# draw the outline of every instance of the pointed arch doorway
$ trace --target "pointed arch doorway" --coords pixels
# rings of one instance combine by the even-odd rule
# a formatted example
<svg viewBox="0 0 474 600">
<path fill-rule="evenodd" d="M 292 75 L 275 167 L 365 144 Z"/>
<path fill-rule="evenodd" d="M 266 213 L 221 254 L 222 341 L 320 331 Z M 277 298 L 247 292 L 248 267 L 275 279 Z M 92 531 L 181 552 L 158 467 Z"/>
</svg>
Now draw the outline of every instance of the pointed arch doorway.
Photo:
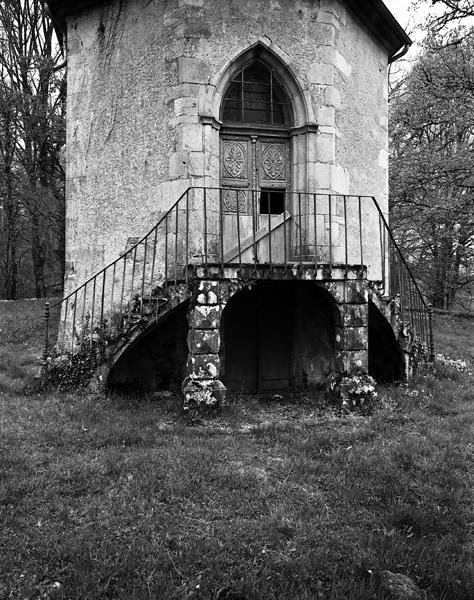
<svg viewBox="0 0 474 600">
<path fill-rule="evenodd" d="M 271 231 L 275 223 L 279 223 L 288 210 L 288 192 L 291 186 L 290 131 L 294 119 L 290 98 L 276 70 L 259 58 L 254 58 L 235 72 L 231 78 L 224 93 L 221 107 L 220 152 L 220 182 L 222 189 L 222 207 L 224 226 L 224 247 L 230 260 L 237 239 L 239 247 L 261 230 Z M 253 255 L 252 260 L 266 259 Z M 254 244 L 253 253 L 257 252 Z"/>
</svg>

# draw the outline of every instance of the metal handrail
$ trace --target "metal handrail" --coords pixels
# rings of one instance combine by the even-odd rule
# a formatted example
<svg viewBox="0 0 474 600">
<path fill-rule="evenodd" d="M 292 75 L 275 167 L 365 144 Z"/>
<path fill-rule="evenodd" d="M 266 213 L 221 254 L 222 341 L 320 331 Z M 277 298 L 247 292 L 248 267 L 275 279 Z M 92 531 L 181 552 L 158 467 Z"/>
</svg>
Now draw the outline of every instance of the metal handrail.
<svg viewBox="0 0 474 600">
<path fill-rule="evenodd" d="M 113 261 L 104 267 L 99 271 L 93 275 L 86 281 L 77 288 L 57 302 L 49 305 L 50 309 L 54 308 L 67 300 L 86 286 L 94 279 L 111 267 L 115 265 L 127 255 L 132 252 L 168 217 L 181 200 L 192 188 L 188 187 L 185 191 L 172 206 L 150 230 L 147 234 L 146 234 L 128 250 Z"/>
<path fill-rule="evenodd" d="M 378 203 L 376 199 L 372 195 L 372 199 L 377 209 L 385 227 L 388 232 L 389 236 L 397 251 L 413 282 L 422 301 L 424 306 L 428 311 L 429 305 L 425 302 L 424 297 L 412 272 L 401 251 L 399 246 L 394 237 L 392 232 Z"/>
<path fill-rule="evenodd" d="M 92 346 L 97 341 L 110 341 L 125 334 L 146 314 L 157 313 L 165 300 L 168 286 L 189 279 L 188 266 L 217 264 L 222 268 L 237 258 L 239 268 L 244 264 L 255 267 L 263 262 L 271 267 L 278 266 L 311 265 L 316 270 L 323 264 L 331 270 L 338 265 L 344 267 L 344 276 L 348 278 L 349 268 L 368 266 L 367 279 L 377 282 L 381 293 L 398 296 L 402 315 L 408 314 L 408 319 L 414 333 L 428 345 L 433 355 L 431 316 L 430 309 L 389 227 L 383 212 L 373 196 L 285 192 L 288 206 L 279 206 L 277 197 L 267 190 L 265 214 L 259 205 L 261 190 L 197 186 L 188 188 L 148 232 L 120 256 L 93 275 L 77 288 L 44 311 L 46 323 L 44 361 L 49 353 L 49 322 L 51 310 L 60 308 L 62 312 L 58 345 L 63 353 L 68 346 L 73 353 L 87 338 Z M 363 212 L 373 220 L 373 212 L 369 205 L 374 205 L 379 224 L 378 251 L 377 240 L 364 241 Z M 233 248 L 226 248 L 229 223 L 235 225 Z M 286 211 L 293 202 L 293 210 Z M 70 308 L 73 316 L 67 316 Z M 379 251 L 378 259 L 373 256 Z"/>
</svg>

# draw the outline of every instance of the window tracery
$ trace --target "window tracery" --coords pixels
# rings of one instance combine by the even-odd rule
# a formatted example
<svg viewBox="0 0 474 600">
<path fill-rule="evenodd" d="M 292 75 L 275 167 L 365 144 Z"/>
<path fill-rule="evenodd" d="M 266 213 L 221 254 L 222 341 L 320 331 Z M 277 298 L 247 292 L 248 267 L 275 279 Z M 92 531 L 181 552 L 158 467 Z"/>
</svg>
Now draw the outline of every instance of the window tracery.
<svg viewBox="0 0 474 600">
<path fill-rule="evenodd" d="M 255 61 L 238 71 L 232 79 L 225 94 L 223 102 L 222 118 L 224 122 L 281 125 L 289 124 L 290 118 L 290 103 L 283 85 L 274 71 L 259 61 Z"/>
</svg>

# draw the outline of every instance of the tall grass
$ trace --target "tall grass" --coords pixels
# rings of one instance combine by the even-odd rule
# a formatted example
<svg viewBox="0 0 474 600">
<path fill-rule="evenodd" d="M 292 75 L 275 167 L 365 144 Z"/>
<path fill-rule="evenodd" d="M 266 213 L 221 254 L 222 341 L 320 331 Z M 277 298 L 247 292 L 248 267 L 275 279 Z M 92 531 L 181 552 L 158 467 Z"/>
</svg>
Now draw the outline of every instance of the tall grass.
<svg viewBox="0 0 474 600">
<path fill-rule="evenodd" d="M 186 425 L 170 403 L 150 397 L 100 397 L 84 394 L 23 395 L 19 390 L 23 369 L 29 373 L 42 346 L 34 326 L 3 342 L 0 375 L 5 386 L 0 396 L 0 598 L 134 599 L 213 599 L 226 588 L 249 599 L 377 599 L 379 595 L 364 566 L 409 574 L 434 600 L 467 600 L 474 597 L 472 542 L 472 405 L 473 375 L 442 367 L 420 375 L 409 385 L 379 388 L 380 408 L 370 417 L 353 415 L 341 418 L 319 406 L 317 398 L 306 397 L 304 403 L 237 401 L 229 415 Z M 455 358 L 473 359 L 473 322 L 441 318 L 438 322 L 438 350 Z M 16 314 L 7 321 L 13 329 L 24 308 L 11 305 Z M 0 329 L 5 329 L 5 305 L 1 306 Z"/>
</svg>

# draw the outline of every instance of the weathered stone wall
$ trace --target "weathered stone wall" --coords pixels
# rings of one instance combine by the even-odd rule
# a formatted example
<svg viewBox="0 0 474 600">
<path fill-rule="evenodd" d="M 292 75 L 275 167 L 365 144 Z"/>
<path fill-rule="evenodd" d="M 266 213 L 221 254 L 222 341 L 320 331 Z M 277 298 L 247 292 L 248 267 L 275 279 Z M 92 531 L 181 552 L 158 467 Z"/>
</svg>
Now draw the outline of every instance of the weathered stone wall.
<svg viewBox="0 0 474 600">
<path fill-rule="evenodd" d="M 341 0 L 190 0 L 151 1 L 131 0 L 111 3 L 70 19 L 68 26 L 67 270 L 66 291 L 73 289 L 125 249 L 128 239 L 145 233 L 189 185 L 218 185 L 219 179 L 219 105 L 229 63 L 250 47 L 258 43 L 290 70 L 301 93 L 295 124 L 314 126 L 294 139 L 292 162 L 296 167 L 292 189 L 372 194 L 386 207 L 387 169 L 386 98 L 386 54 L 368 32 L 345 9 Z"/>
</svg>

